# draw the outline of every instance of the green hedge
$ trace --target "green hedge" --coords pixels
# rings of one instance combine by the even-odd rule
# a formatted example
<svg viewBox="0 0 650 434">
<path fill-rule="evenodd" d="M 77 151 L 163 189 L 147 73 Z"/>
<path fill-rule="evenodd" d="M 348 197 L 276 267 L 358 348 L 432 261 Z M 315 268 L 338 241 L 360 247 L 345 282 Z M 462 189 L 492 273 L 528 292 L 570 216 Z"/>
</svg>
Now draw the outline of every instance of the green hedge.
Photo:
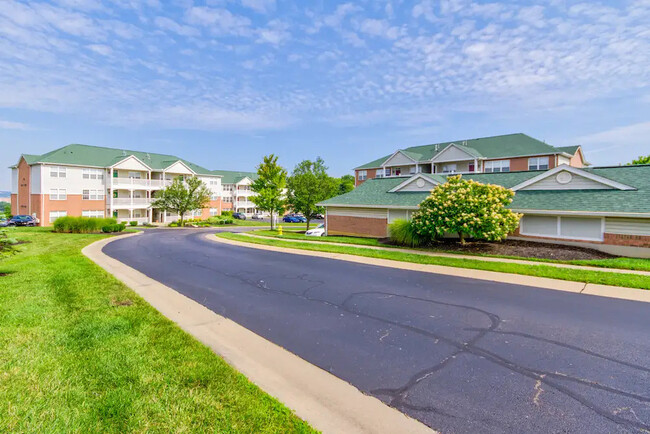
<svg viewBox="0 0 650 434">
<path fill-rule="evenodd" d="M 112 232 L 120 232 L 124 230 L 125 225 L 121 224 L 118 225 L 115 218 L 101 218 L 75 217 L 69 216 L 59 218 L 55 221 L 53 227 L 55 232 L 66 233 L 96 233 L 104 231 L 105 232 L 104 228 L 109 227 L 112 229 L 117 229 L 117 225 L 123 228 L 121 230 L 109 231 Z"/>
<path fill-rule="evenodd" d="M 417 247 L 426 243 L 426 239 L 415 232 L 413 225 L 409 221 L 402 219 L 398 219 L 389 225 L 389 236 L 392 242 L 398 245 L 413 247 Z"/>
</svg>

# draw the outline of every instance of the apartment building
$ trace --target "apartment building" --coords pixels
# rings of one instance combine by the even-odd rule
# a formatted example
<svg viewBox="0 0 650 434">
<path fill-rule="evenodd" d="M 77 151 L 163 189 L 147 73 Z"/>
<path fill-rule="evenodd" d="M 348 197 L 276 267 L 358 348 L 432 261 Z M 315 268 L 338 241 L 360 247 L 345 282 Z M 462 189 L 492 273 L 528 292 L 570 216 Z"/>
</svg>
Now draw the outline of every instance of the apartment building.
<svg viewBox="0 0 650 434">
<path fill-rule="evenodd" d="M 494 173 L 552 169 L 562 164 L 577 167 L 583 167 L 587 165 L 580 146 L 554 147 L 524 134 L 513 134 L 462 140 L 405 148 L 355 168 L 355 185 L 359 185 L 368 179 L 401 177 L 418 173 L 441 174 L 463 173 L 467 174 L 480 173 Z"/>
<path fill-rule="evenodd" d="M 253 172 L 246 172 L 219 170 L 214 170 L 212 173 L 221 177 L 222 194 L 221 195 L 223 210 L 230 210 L 244 214 L 249 217 L 255 214 L 260 213 L 255 204 L 251 201 L 251 197 L 256 194 L 250 189 L 252 184 L 257 178 L 257 173 Z"/>
<path fill-rule="evenodd" d="M 178 219 L 178 215 L 164 212 L 151 206 L 155 192 L 169 186 L 174 178 L 198 176 L 212 192 L 208 208 L 193 211 L 192 216 L 204 218 L 221 214 L 223 207 L 221 184 L 221 176 L 198 165 L 174 156 L 103 147 L 72 144 L 41 155 L 22 155 L 16 165 L 12 167 L 11 214 L 26 214 L 36 216 L 44 227 L 50 225 L 58 218 L 65 216 L 114 217 L 121 221 L 136 221 L 140 223 L 166 223 Z"/>
</svg>

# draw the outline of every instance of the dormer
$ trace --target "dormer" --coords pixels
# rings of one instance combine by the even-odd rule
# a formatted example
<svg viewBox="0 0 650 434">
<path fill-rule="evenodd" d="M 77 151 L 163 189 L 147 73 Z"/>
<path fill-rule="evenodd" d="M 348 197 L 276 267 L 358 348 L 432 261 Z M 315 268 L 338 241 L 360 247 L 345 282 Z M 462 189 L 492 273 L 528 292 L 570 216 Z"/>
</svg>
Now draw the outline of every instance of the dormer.
<svg viewBox="0 0 650 434">
<path fill-rule="evenodd" d="M 544 191 L 553 190 L 636 190 L 636 188 L 575 167 L 563 164 L 555 168 L 542 173 L 532 178 L 513 187 L 512 191 L 529 191 L 540 190 Z"/>
</svg>

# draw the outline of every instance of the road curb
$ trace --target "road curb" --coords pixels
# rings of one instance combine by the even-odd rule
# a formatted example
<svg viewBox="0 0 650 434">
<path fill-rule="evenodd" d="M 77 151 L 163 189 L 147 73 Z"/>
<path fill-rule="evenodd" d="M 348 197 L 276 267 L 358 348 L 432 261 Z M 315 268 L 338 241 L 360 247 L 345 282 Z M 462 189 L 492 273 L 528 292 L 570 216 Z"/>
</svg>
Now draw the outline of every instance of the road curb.
<svg viewBox="0 0 650 434">
<path fill-rule="evenodd" d="M 634 288 L 621 287 L 569 281 L 540 277 L 481 270 L 469 269 L 436 265 L 411 263 L 384 259 L 372 258 L 347 254 L 305 250 L 264 245 L 237 241 L 218 237 L 213 234 L 206 234 L 206 239 L 216 242 L 245 247 L 271 251 L 333 259 L 370 265 L 401 269 L 492 281 L 575 293 L 628 300 L 633 301 L 650 302 L 650 291 Z"/>
<path fill-rule="evenodd" d="M 432 433 L 431 429 L 371 396 L 364 394 L 355 387 L 232 321 L 215 313 L 202 305 L 136 270 L 104 254 L 102 250 L 104 246 L 117 240 L 142 234 L 142 232 L 100 240 L 85 247 L 81 253 L 128 286 L 161 313 L 222 357 L 232 366 L 267 393 L 278 399 L 315 428 L 324 432 L 367 433 L 393 432 L 410 433 Z"/>
</svg>

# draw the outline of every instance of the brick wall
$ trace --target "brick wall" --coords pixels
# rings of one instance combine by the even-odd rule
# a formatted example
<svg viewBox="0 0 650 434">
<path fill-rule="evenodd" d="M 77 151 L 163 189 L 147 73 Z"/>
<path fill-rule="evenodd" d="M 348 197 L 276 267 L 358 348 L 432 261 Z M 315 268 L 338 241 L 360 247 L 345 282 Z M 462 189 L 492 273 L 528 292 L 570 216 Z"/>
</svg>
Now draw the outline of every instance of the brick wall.
<svg viewBox="0 0 650 434">
<path fill-rule="evenodd" d="M 386 218 L 378 218 L 356 217 L 327 215 L 327 231 L 329 235 L 346 235 L 368 237 L 387 237 L 387 228 L 388 222 Z"/>
<path fill-rule="evenodd" d="M 376 176 L 377 169 L 366 169 L 367 175 L 367 179 L 374 179 Z M 355 186 L 358 186 L 362 184 L 365 180 L 358 180 L 358 174 L 359 170 L 355 171 Z"/>
</svg>

